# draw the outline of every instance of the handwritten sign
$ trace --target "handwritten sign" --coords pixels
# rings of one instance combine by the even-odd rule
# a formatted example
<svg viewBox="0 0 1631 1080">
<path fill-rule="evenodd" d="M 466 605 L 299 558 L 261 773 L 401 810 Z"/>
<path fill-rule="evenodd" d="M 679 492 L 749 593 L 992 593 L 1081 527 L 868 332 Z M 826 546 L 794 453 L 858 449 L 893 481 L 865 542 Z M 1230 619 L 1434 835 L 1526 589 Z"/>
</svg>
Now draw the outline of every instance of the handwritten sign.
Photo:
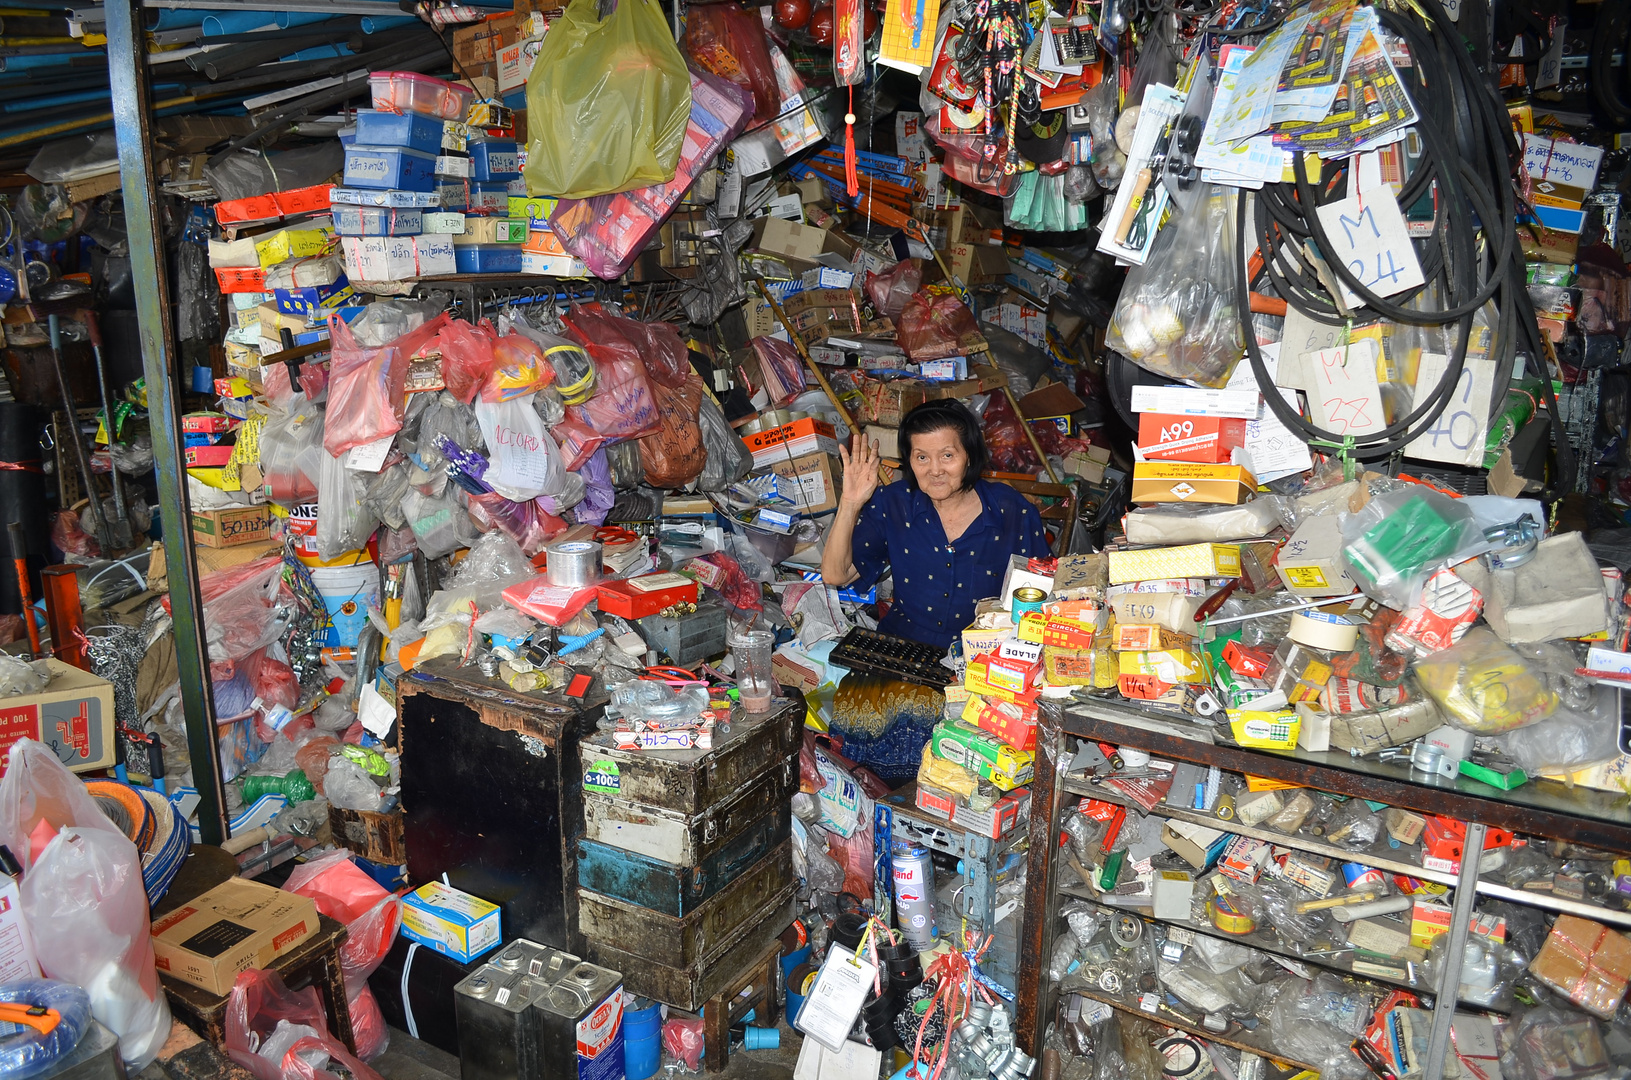
<svg viewBox="0 0 1631 1080">
<path fill-rule="evenodd" d="M 1317 322 L 1305 315 L 1296 306 L 1289 306 L 1285 321 L 1281 345 L 1282 357 L 1275 380 L 1279 386 L 1307 391 L 1313 389 L 1314 381 L 1309 359 L 1311 355 L 1325 349 L 1337 347 L 1341 342 L 1344 326 Z"/>
<path fill-rule="evenodd" d="M 1327 256 L 1330 260 L 1342 263 L 1366 288 L 1381 296 L 1392 296 L 1424 284 L 1424 279 L 1401 212 L 1390 188 L 1383 187 L 1365 191 L 1336 203 L 1318 208 L 1318 215 L 1333 249 Z M 1344 283 L 1345 302 L 1351 307 L 1358 305 L 1359 300 Z"/>
<path fill-rule="evenodd" d="M 1322 350 L 1308 358 L 1314 385 L 1308 394 L 1316 425 L 1338 436 L 1371 434 L 1386 427 L 1377 374 L 1379 347 L 1373 339 L 1357 339 L 1345 346 Z"/>
<path fill-rule="evenodd" d="M 1431 428 L 1410 442 L 1404 453 L 1410 458 L 1477 467 L 1482 467 L 1488 430 L 1488 419 L 1495 378 L 1495 361 L 1486 359 L 1469 358 L 1444 410 Z M 1443 354 L 1423 353 L 1418 367 L 1416 401 L 1418 405 L 1431 393 L 1448 371 L 1449 357 Z"/>
</svg>

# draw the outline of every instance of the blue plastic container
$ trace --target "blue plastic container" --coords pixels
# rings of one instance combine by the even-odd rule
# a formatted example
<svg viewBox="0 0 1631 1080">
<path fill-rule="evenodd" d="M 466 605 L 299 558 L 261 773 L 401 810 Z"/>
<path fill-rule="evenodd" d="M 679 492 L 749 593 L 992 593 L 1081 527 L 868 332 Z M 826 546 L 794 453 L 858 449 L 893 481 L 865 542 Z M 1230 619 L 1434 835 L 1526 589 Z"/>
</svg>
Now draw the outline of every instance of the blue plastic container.
<svg viewBox="0 0 1631 1080">
<path fill-rule="evenodd" d="M 661 1059 L 661 1004 L 654 1003 L 645 1010 L 626 1012 L 623 1019 L 624 1063 L 625 1080 L 645 1080 L 656 1073 Z"/>
<path fill-rule="evenodd" d="M 488 210 L 501 212 L 507 212 L 509 195 L 507 182 L 472 181 L 469 185 L 469 209 L 474 210 Z"/>
<path fill-rule="evenodd" d="M 468 148 L 471 162 L 471 179 L 481 182 L 507 182 L 521 176 L 516 141 L 499 139 L 470 143 Z"/>
<path fill-rule="evenodd" d="M 522 250 L 518 245 L 484 244 L 469 245 L 453 245 L 457 273 L 520 273 L 522 265 Z"/>
<path fill-rule="evenodd" d="M 405 112 L 400 114 L 374 110 L 361 110 L 357 113 L 355 142 L 359 145 L 385 147 L 404 147 L 425 153 L 438 154 L 442 146 L 444 122 L 438 118 L 417 113 Z"/>
<path fill-rule="evenodd" d="M 344 184 L 350 187 L 428 192 L 436 187 L 435 167 L 436 155 L 396 146 L 372 146 L 359 143 L 345 149 Z"/>
<path fill-rule="evenodd" d="M 412 236 L 422 234 L 422 210 L 416 209 L 331 205 L 331 211 L 336 233 L 341 236 Z"/>
<path fill-rule="evenodd" d="M 442 211 L 462 211 L 469 208 L 470 185 L 464 181 L 439 179 L 434 189 L 439 194 Z"/>
</svg>

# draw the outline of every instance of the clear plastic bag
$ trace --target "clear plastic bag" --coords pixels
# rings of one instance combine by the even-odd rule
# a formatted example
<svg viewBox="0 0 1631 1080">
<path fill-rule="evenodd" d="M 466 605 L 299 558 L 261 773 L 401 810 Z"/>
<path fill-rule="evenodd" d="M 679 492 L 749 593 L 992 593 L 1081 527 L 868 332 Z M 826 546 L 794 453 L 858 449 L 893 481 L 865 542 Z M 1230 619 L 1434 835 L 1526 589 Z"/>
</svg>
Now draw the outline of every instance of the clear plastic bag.
<svg viewBox="0 0 1631 1080">
<path fill-rule="evenodd" d="M 778 117 L 781 107 L 781 98 L 763 25 L 757 15 L 734 4 L 705 4 L 696 6 L 686 20 L 686 28 L 680 44 L 686 54 L 702 68 L 713 74 L 727 79 L 752 94 L 755 104 L 751 124 L 766 124 Z"/>
<path fill-rule="evenodd" d="M 677 390 L 658 381 L 654 390 L 662 420 L 661 430 L 638 441 L 647 484 L 657 488 L 680 488 L 698 479 L 707 463 L 707 454 L 698 417 L 703 391 L 701 379 L 692 374 Z"/>
<path fill-rule="evenodd" d="M 242 660 L 281 636 L 283 626 L 278 617 L 278 603 L 281 592 L 282 558 L 275 555 L 204 576 L 200 583 L 210 655 L 213 662 Z"/>
<path fill-rule="evenodd" d="M 392 435 L 401 429 L 406 409 L 405 387 L 409 358 L 438 336 L 451 319 L 445 313 L 384 346 L 361 346 L 348 325 L 338 316 L 329 317 L 331 356 L 324 442 L 328 454 L 337 456 L 354 447 L 364 445 Z"/>
<path fill-rule="evenodd" d="M 539 346 L 525 335 L 511 333 L 498 338 L 493 347 L 494 366 L 481 386 L 480 396 L 483 402 L 504 402 L 529 396 L 551 384 L 555 378 L 555 372 Z"/>
<path fill-rule="evenodd" d="M 719 492 L 745 477 L 752 468 L 752 458 L 746 446 L 726 420 L 721 409 L 711 396 L 704 394 L 699 406 L 699 422 L 706 454 L 705 466 L 697 481 L 698 490 Z"/>
<path fill-rule="evenodd" d="M 383 798 L 382 790 L 361 766 L 347 757 L 337 753 L 331 755 L 324 781 L 324 794 L 332 805 L 339 808 L 365 812 L 379 812 Z"/>
<path fill-rule="evenodd" d="M 1484 735 L 1500 734 L 1540 722 L 1558 709 L 1559 697 L 1548 685 L 1546 679 L 1483 625 L 1468 632 L 1460 642 L 1417 663 L 1413 669 L 1424 691 L 1436 701 L 1452 726 Z"/>
<path fill-rule="evenodd" d="M 1511 731 L 1500 738 L 1501 749 L 1530 776 L 1559 771 L 1570 772 L 1617 757 L 1620 726 L 1618 693 L 1610 687 L 1599 686 L 1592 691 L 1592 700 L 1587 708 L 1577 709 L 1563 702 L 1551 716 L 1537 723 Z"/>
<path fill-rule="evenodd" d="M 1360 511 L 1347 517 L 1342 523 L 1342 558 L 1348 573 L 1366 594 L 1402 612 L 1416 601 L 1427 578 L 1437 570 L 1467 559 L 1487 545 L 1469 509 L 1459 501 L 1413 483 L 1403 490 L 1389 491 L 1374 497 Z"/>
<path fill-rule="evenodd" d="M 322 453 L 318 489 L 318 514 L 314 541 L 321 558 L 330 559 L 365 546 L 379 522 L 363 503 L 369 475 L 346 468 L 345 459 Z"/>
<path fill-rule="evenodd" d="M 1224 387 L 1243 353 L 1244 344 L 1234 303 L 1235 259 L 1235 199 L 1232 190 L 1213 185 L 1208 198 L 1199 201 L 1193 211 L 1161 229 L 1143 266 L 1135 266 L 1128 274 L 1106 337 L 1106 347 L 1123 354 L 1140 366 L 1164 376 L 1214 388 Z"/>
<path fill-rule="evenodd" d="M 52 677 L 49 667 L 44 661 L 28 662 L 6 653 L 0 653 L 0 697 L 37 693 L 45 689 Z"/>
<path fill-rule="evenodd" d="M 490 464 L 482 478 L 485 484 L 511 501 L 524 502 L 563 490 L 566 472 L 559 447 L 544 427 L 530 396 L 490 403 L 484 397 L 475 404 L 475 413 L 490 455 Z"/>
<path fill-rule="evenodd" d="M 865 288 L 867 296 L 880 313 L 891 319 L 898 319 L 908 300 L 921 288 L 923 275 L 922 263 L 915 259 L 905 259 L 879 274 L 869 274 L 866 279 Z"/>
<path fill-rule="evenodd" d="M 456 490 L 450 486 L 439 496 L 430 496 L 413 487 L 403 496 L 401 505 L 408 527 L 412 530 L 420 551 L 429 559 L 441 558 L 462 547 L 467 547 L 481 535 L 456 496 Z"/>
<path fill-rule="evenodd" d="M 957 356 L 965 356 L 985 350 L 986 343 L 969 309 L 955 292 L 940 292 L 921 290 L 912 295 L 904 306 L 898 320 L 897 335 L 898 344 L 914 362 Z"/>
<path fill-rule="evenodd" d="M 262 969 L 251 969 L 240 974 L 229 997 L 225 1029 L 225 1044 L 228 1055 L 260 1080 L 340 1080 L 341 1073 L 326 1068 L 330 1061 L 340 1064 L 353 1080 L 382 1080 L 378 1073 L 346 1051 L 343 1045 L 328 1033 L 323 1003 L 315 986 L 291 992 L 276 972 Z M 257 1052 L 272 1037 L 280 1023 L 312 1027 L 319 1035 L 302 1037 L 287 1048 L 279 1062 L 272 1062 Z"/>
<path fill-rule="evenodd" d="M 268 421 L 262 430 L 259 441 L 264 490 L 268 499 L 286 507 L 312 501 L 316 496 L 320 462 L 316 455 L 321 453 L 324 424 L 323 410 L 307 404 L 301 399 L 292 399 L 293 407 L 287 412 Z"/>
<path fill-rule="evenodd" d="M 603 21 L 595 0 L 571 0 L 563 17 L 554 20 L 533 68 L 541 76 L 527 79 L 529 145 L 525 172 L 528 194 L 578 199 L 662 183 L 674 178 L 691 110 L 690 77 L 657 0 L 621 1 Z"/>
</svg>

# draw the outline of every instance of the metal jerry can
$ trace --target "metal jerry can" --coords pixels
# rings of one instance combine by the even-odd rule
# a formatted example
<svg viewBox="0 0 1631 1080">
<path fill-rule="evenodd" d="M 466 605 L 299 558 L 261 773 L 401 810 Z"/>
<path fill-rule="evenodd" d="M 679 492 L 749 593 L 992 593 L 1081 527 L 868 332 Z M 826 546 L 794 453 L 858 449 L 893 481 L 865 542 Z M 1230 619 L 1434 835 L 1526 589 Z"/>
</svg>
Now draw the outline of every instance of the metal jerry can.
<svg viewBox="0 0 1631 1080">
<path fill-rule="evenodd" d="M 581 963 L 576 956 L 524 939 L 516 939 L 453 988 L 463 1080 L 529 1080 L 559 1075 L 545 1070 L 537 1018 L 528 1007 L 554 983 Z"/>
<path fill-rule="evenodd" d="M 542 993 L 534 997 L 529 1010 L 533 1015 L 544 1071 L 538 1075 L 554 1080 L 622 1080 L 624 1069 L 622 1021 L 623 1011 L 623 975 L 619 972 L 582 961 L 563 974 Z"/>
</svg>

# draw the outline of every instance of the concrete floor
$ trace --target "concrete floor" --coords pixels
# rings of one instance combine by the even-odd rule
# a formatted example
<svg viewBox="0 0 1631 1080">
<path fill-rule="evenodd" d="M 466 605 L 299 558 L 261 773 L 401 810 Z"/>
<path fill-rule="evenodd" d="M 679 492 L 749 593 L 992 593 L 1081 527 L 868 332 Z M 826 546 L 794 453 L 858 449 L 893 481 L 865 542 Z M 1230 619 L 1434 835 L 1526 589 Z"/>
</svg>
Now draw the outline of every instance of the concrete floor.
<svg viewBox="0 0 1631 1080">
<path fill-rule="evenodd" d="M 392 1028 L 387 1052 L 371 1064 L 385 1080 L 458 1080 L 460 1073 L 458 1059 L 433 1046 L 412 1038 L 405 1032 Z M 730 1055 L 724 1072 L 689 1074 L 682 1070 L 671 1072 L 660 1069 L 653 1080 L 675 1080 L 686 1075 L 705 1076 L 719 1080 L 791 1080 L 802 1037 L 783 1024 L 781 1028 L 781 1044 L 777 1050 L 736 1051 Z"/>
</svg>

